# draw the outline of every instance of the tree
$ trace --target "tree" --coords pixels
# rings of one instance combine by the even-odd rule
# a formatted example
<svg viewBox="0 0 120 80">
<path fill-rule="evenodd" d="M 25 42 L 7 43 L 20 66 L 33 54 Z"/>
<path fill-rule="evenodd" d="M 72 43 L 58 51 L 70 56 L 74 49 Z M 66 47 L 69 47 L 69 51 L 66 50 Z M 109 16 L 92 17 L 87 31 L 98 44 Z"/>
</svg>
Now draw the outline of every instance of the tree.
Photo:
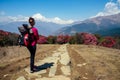
<svg viewBox="0 0 120 80">
<path fill-rule="evenodd" d="M 112 47 L 116 44 L 116 40 L 111 37 L 105 37 L 104 40 L 99 44 L 102 46 L 111 48 Z"/>
<path fill-rule="evenodd" d="M 83 44 L 84 41 L 83 40 L 81 33 L 76 33 L 75 36 L 75 43 L 78 44 Z"/>
<path fill-rule="evenodd" d="M 73 36 L 70 36 L 70 40 L 69 43 L 71 44 L 75 44 L 76 39 L 75 38 L 77 37 Z"/>
<path fill-rule="evenodd" d="M 53 36 L 51 35 L 47 37 L 47 43 L 50 44 L 55 44 L 56 42 L 56 36 Z"/>
<path fill-rule="evenodd" d="M 41 35 L 40 37 L 39 35 L 39 40 L 36 42 L 39 44 L 46 44 L 47 42 L 47 37 Z"/>
</svg>

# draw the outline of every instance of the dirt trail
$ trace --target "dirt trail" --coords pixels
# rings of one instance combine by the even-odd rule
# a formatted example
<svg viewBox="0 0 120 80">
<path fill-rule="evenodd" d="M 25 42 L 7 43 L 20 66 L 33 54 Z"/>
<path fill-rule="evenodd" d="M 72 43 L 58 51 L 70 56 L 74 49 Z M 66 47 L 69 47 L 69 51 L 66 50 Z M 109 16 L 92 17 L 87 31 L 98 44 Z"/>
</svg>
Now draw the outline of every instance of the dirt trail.
<svg viewBox="0 0 120 80">
<path fill-rule="evenodd" d="M 18 59 L 16 60 L 18 61 L 14 61 L 14 57 L 13 59 L 9 64 L 4 67 L 0 67 L 0 71 L 4 71 L 0 73 L 0 80 L 120 80 L 120 50 L 102 47 L 89 45 L 73 45 L 65 44 L 63 45 L 46 45 L 38 46 L 36 58 L 36 64 L 38 68 L 38 71 L 34 73 L 30 73 L 29 68 L 29 57 L 30 56 L 26 55 Z M 12 61 L 15 62 L 16 65 L 13 65 Z M 24 51 L 22 52 L 27 52 L 25 51 Z"/>
<path fill-rule="evenodd" d="M 66 46 L 67 45 L 61 45 L 60 48 L 56 49 L 58 50 L 53 51 L 53 54 L 51 56 L 47 57 L 42 60 L 37 61 L 36 65 L 37 65 L 39 69 L 38 71 L 34 73 L 30 73 L 29 68 L 29 67 L 25 69 L 25 72 L 27 72 L 27 76 L 31 79 L 35 78 L 33 79 L 36 80 L 72 80 L 70 79 L 71 73 L 71 71 L 69 63 L 70 63 L 70 58 L 68 54 L 68 52 Z M 18 80 L 20 80 L 19 77 Z"/>
</svg>

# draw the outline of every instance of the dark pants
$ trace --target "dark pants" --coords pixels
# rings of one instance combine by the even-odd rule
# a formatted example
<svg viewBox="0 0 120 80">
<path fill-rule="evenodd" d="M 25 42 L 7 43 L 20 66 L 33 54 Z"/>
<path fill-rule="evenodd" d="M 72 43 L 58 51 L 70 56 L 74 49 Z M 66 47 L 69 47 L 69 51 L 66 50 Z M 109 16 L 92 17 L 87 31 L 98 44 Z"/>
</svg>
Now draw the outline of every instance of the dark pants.
<svg viewBox="0 0 120 80">
<path fill-rule="evenodd" d="M 34 62 L 36 50 L 36 44 L 35 46 L 31 46 L 27 47 L 30 53 L 30 70 L 33 70 L 34 66 Z"/>
</svg>

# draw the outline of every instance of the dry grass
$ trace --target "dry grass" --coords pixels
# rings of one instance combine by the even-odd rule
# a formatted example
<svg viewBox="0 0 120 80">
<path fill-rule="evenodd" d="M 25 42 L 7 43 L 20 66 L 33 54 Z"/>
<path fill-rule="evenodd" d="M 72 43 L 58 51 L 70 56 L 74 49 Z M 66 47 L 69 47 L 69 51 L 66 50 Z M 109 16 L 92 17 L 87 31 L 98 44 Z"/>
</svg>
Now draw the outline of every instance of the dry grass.
<svg viewBox="0 0 120 80">
<path fill-rule="evenodd" d="M 89 45 L 68 45 L 67 47 L 71 60 L 70 64 L 69 64 L 71 68 L 72 73 L 71 75 L 71 79 L 74 80 L 120 80 L 120 50 L 116 49 L 107 48 L 103 47 Z M 23 75 L 27 78 L 25 71 L 24 73 L 24 68 L 28 66 L 29 66 L 29 54 L 28 50 L 24 47 L 14 46 L 10 47 L 4 47 L 0 48 L 0 80 L 10 80 L 10 79 L 14 80 L 19 76 L 23 76 Z M 37 48 L 36 57 L 36 61 L 41 59 L 41 60 L 47 57 L 52 55 L 55 50 L 59 48 L 60 45 L 38 45 Z M 61 74 L 60 69 L 59 69 L 61 65 L 58 63 L 59 64 L 58 67 L 56 75 L 57 75 Z M 47 76 L 47 74 L 46 74 L 43 76 Z M 34 80 L 34 79 L 35 78 L 31 79 Z"/>
<path fill-rule="evenodd" d="M 96 46 L 79 45 L 73 45 L 71 46 L 70 46 L 72 50 L 73 50 L 83 58 L 86 61 L 84 62 L 88 64 L 85 66 L 88 71 L 94 74 L 92 75 L 95 76 L 96 80 L 120 80 L 120 50 L 108 48 Z M 78 56 L 77 59 L 80 59 L 81 60 Z M 76 55 L 75 53 L 74 55 Z M 92 80 L 91 78 L 90 80 Z"/>
</svg>

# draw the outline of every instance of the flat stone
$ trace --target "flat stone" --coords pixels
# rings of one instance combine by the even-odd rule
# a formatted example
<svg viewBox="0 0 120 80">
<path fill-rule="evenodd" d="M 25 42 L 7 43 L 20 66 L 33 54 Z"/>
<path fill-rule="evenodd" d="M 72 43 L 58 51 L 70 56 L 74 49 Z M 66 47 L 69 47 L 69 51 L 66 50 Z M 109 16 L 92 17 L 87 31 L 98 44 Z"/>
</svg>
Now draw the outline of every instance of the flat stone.
<svg viewBox="0 0 120 80">
<path fill-rule="evenodd" d="M 63 54 L 61 54 L 61 56 L 60 63 L 64 65 L 68 65 L 70 61 L 70 57 L 69 57 L 67 52 Z"/>
<path fill-rule="evenodd" d="M 54 57 L 59 57 L 61 53 L 62 52 L 57 52 L 52 55 Z"/>
<path fill-rule="evenodd" d="M 70 78 L 66 76 L 71 75 L 70 65 L 69 67 L 68 65 L 70 61 L 70 58 L 68 54 L 68 52 L 66 46 L 67 45 L 61 45 L 61 47 L 57 50 L 53 51 L 53 52 L 52 56 L 51 56 L 44 58 L 46 59 L 40 60 L 34 64 L 38 65 L 36 66 L 44 67 L 45 64 L 49 64 L 49 62 L 51 66 L 49 68 L 49 72 L 48 77 L 43 77 L 40 75 L 47 73 L 47 71 L 46 70 L 42 70 L 34 73 L 30 73 L 30 71 L 29 67 L 24 70 L 28 73 L 29 78 L 31 76 L 33 76 L 38 77 L 34 80 L 70 80 Z M 56 75 L 58 76 L 55 75 L 56 73 L 58 61 L 61 62 L 59 63 L 64 65 L 61 66 L 61 70 L 63 74 L 64 75 L 58 75 L 60 76 Z"/>
<path fill-rule="evenodd" d="M 20 76 L 20 77 L 15 80 L 26 80 L 24 76 Z"/>
<path fill-rule="evenodd" d="M 62 66 L 61 69 L 62 73 L 67 76 L 70 75 L 71 75 L 71 71 L 70 66 Z"/>
<path fill-rule="evenodd" d="M 55 76 L 51 78 L 46 78 L 46 77 L 34 79 L 37 80 L 72 80 L 70 78 L 62 75 L 58 75 L 60 76 Z"/>
<path fill-rule="evenodd" d="M 44 61 L 44 62 L 49 63 L 53 62 L 54 64 L 58 62 L 57 61 L 60 59 L 57 57 L 49 57 L 51 58 L 46 58 Z"/>
<path fill-rule="evenodd" d="M 51 67 L 49 73 L 49 77 L 55 76 L 55 75 L 57 68 L 57 64 L 53 64 L 55 65 Z"/>
<path fill-rule="evenodd" d="M 68 65 L 70 61 L 70 56 L 69 58 L 68 52 L 66 46 L 67 45 L 64 45 L 60 47 L 62 48 L 58 49 L 61 51 L 60 58 L 60 63 L 64 65 Z"/>
<path fill-rule="evenodd" d="M 31 76 L 39 76 L 40 78 L 41 74 L 44 74 L 48 71 L 44 70 L 38 71 L 39 72 L 30 73 L 30 70 L 31 69 L 27 68 L 24 70 Z"/>
<path fill-rule="evenodd" d="M 37 61 L 39 62 L 35 62 L 35 65 L 39 66 L 44 64 L 45 62 L 42 60 Z"/>
</svg>

